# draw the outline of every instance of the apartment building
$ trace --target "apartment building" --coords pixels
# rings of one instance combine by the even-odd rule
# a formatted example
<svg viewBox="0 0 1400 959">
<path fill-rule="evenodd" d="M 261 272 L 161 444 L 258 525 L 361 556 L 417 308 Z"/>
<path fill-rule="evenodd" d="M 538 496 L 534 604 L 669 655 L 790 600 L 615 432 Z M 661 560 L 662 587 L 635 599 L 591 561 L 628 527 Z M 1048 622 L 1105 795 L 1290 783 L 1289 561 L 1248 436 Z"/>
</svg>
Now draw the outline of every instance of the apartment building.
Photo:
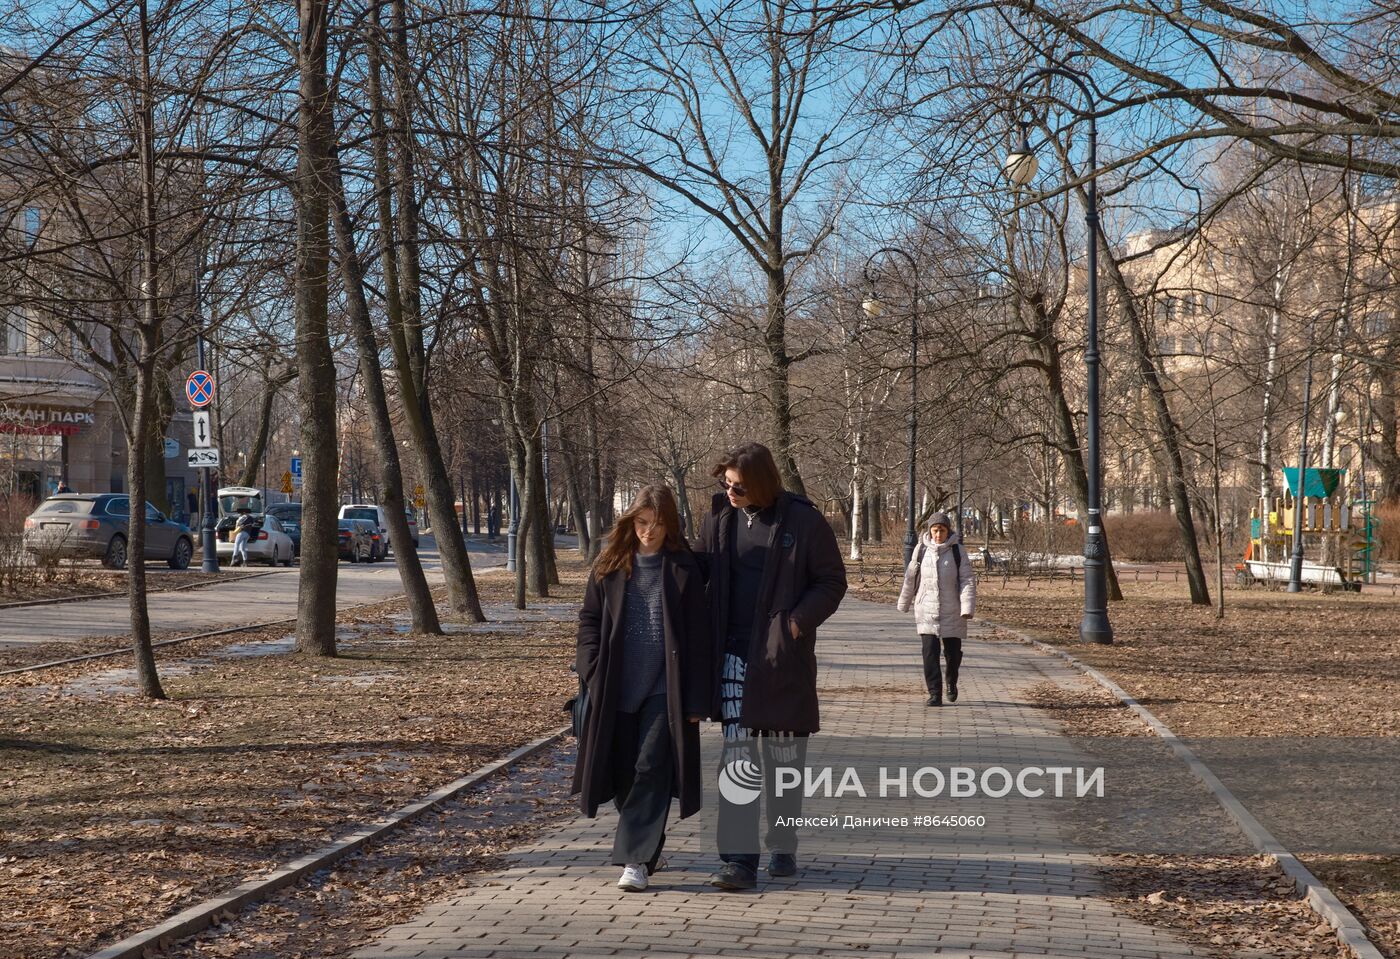
<svg viewBox="0 0 1400 959">
<path fill-rule="evenodd" d="M 108 290 L 89 291 L 82 286 L 83 276 L 120 260 L 122 250 L 102 262 L 91 246 L 122 241 L 91 240 L 91 220 L 86 233 L 64 215 L 65 204 L 53 194 L 41 150 L 48 140 L 44 123 L 72 131 L 81 119 L 52 120 L 65 109 L 61 86 L 44 70 L 34 70 L 0 99 L 0 252 L 0 495 L 39 499 L 51 494 L 61 482 L 81 492 L 122 491 L 126 482 L 126 442 L 109 382 L 111 374 L 101 366 L 114 356 L 110 338 L 120 325 L 104 321 L 122 308 Z M 166 499 L 174 513 L 183 513 L 197 474 L 185 467 L 185 450 L 190 444 L 190 418 L 182 400 L 165 436 Z M 104 192 L 92 189 L 89 216 L 105 217 Z M 14 54 L 0 50 L 0 76 L 18 69 Z M 182 380 L 184 371 L 171 371 L 172 380 Z"/>
</svg>

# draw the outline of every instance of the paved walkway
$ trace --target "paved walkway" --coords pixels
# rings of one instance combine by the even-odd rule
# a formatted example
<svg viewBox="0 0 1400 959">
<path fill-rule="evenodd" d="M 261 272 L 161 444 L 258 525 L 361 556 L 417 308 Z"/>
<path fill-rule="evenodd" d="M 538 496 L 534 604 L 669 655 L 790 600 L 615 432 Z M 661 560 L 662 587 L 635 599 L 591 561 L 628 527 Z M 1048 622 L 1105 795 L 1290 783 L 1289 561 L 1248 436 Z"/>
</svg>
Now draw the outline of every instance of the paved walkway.
<svg viewBox="0 0 1400 959">
<path fill-rule="evenodd" d="M 610 807 L 597 820 L 578 818 L 517 851 L 510 868 L 427 908 L 413 921 L 385 930 L 355 953 L 355 959 L 548 956 L 661 955 L 775 957 L 804 956 L 1076 957 L 1149 959 L 1206 955 L 1170 934 L 1129 919 L 1100 897 L 1093 854 L 1035 850 L 1035 836 L 1058 828 L 1049 815 L 1011 825 L 1022 842 L 961 845 L 945 854 L 910 853 L 908 845 L 852 840 L 848 854 L 825 840 L 800 853 L 801 869 L 794 879 L 771 880 L 761 871 L 758 892 L 725 893 L 704 884 L 716 863 L 706 815 L 670 823 L 666 854 L 670 861 L 646 893 L 625 893 L 614 887 L 620 869 L 608 863 L 616 818 Z M 818 640 L 824 736 L 953 737 L 986 743 L 1010 735 L 1047 737 L 1047 748 L 1069 746 L 1050 719 L 1024 701 L 1027 688 L 1048 680 L 1067 687 L 1081 687 L 1088 681 L 1063 663 L 1019 644 L 969 639 L 957 704 L 934 710 L 923 705 L 918 648 L 909 619 L 889 607 L 848 599 Z M 717 725 L 707 724 L 706 737 L 717 737 Z"/>
</svg>

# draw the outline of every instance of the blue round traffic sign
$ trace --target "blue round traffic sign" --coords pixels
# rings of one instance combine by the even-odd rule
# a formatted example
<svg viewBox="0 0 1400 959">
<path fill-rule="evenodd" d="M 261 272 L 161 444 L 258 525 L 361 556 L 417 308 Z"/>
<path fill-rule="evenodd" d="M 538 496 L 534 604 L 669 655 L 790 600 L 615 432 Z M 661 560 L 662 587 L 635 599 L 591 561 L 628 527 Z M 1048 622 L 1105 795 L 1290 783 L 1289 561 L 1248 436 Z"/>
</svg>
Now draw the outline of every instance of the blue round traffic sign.
<svg viewBox="0 0 1400 959">
<path fill-rule="evenodd" d="M 215 385 L 213 377 L 205 370 L 195 370 L 188 377 L 186 383 L 186 390 L 188 399 L 191 405 L 196 408 L 202 408 L 207 406 L 213 401 L 215 394 Z"/>
</svg>

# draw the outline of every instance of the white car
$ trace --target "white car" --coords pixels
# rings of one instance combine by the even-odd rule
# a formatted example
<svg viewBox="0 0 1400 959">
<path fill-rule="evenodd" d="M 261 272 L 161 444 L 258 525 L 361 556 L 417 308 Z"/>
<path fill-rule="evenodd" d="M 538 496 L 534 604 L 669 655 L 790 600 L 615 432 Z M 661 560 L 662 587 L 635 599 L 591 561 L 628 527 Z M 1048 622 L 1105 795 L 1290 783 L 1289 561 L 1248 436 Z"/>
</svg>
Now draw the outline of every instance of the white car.
<svg viewBox="0 0 1400 959">
<path fill-rule="evenodd" d="M 256 530 L 245 548 L 249 563 L 264 562 L 270 565 L 280 564 L 291 567 L 295 551 L 292 539 L 281 527 L 280 523 L 275 516 L 264 514 L 258 517 L 262 527 Z M 227 564 L 233 557 L 235 533 L 232 529 L 221 529 L 218 533 L 216 545 L 217 556 L 222 564 Z"/>
<path fill-rule="evenodd" d="M 387 522 L 387 513 L 383 507 L 373 504 L 345 504 L 340 507 L 338 518 L 367 520 L 377 527 L 385 555 L 392 548 L 391 537 Z"/>
</svg>

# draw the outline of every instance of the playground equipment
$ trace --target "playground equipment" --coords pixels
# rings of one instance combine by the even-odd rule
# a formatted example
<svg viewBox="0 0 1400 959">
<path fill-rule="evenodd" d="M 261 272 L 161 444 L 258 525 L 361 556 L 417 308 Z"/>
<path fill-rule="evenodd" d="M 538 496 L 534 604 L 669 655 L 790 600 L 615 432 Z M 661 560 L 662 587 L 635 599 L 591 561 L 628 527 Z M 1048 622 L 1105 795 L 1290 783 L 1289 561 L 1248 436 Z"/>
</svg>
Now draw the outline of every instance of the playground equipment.
<svg viewBox="0 0 1400 959">
<path fill-rule="evenodd" d="M 1379 521 L 1373 516 L 1371 500 L 1354 500 L 1343 490 L 1344 469 L 1307 469 L 1300 492 L 1297 467 L 1283 469 L 1287 492 L 1283 498 L 1264 497 L 1251 512 L 1251 540 L 1242 564 L 1236 567 L 1237 582 L 1244 587 L 1259 583 L 1276 589 L 1289 581 L 1293 542 L 1295 509 L 1301 509 L 1302 531 L 1305 549 L 1310 543 L 1319 547 L 1317 562 L 1303 561 L 1300 581 L 1323 590 L 1341 589 L 1359 592 L 1363 582 L 1373 582 L 1376 569 L 1376 532 Z"/>
</svg>

